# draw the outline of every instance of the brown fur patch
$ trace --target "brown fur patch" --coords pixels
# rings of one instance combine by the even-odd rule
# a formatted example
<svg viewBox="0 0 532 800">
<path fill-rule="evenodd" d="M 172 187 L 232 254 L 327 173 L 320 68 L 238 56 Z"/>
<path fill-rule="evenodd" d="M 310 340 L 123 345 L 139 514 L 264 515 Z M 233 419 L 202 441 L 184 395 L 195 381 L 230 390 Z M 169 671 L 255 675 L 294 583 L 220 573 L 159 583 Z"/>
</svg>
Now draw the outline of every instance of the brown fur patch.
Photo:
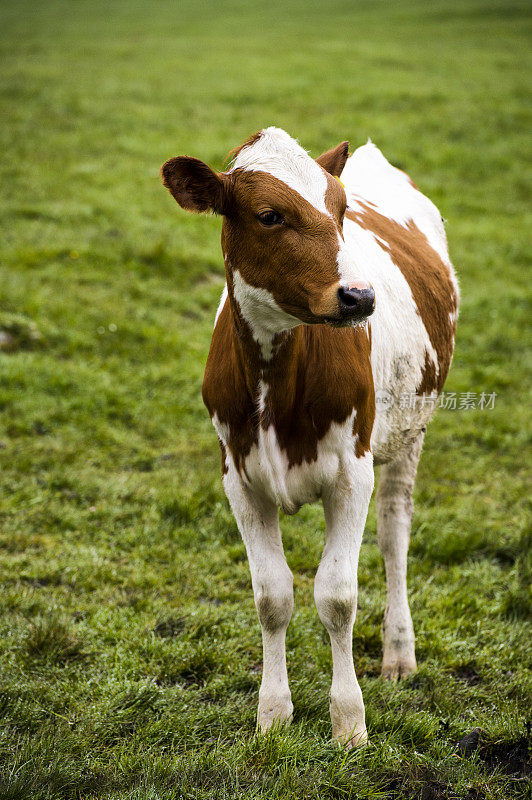
<svg viewBox="0 0 532 800">
<path fill-rule="evenodd" d="M 341 423 L 356 409 L 353 434 L 357 434 L 358 457 L 369 449 L 374 417 L 374 394 L 368 341 L 362 329 L 344 328 L 336 329 L 323 325 L 299 327 L 285 337 L 269 367 L 263 371 L 264 381 L 269 385 L 261 425 L 266 429 L 273 423 L 281 448 L 287 453 L 290 466 L 316 460 L 318 443 L 327 433 L 332 422 Z"/>
<path fill-rule="evenodd" d="M 439 383 L 435 365 L 429 353 L 426 350 L 425 357 L 425 362 L 422 368 L 422 374 L 421 381 L 417 389 L 417 393 L 419 396 L 432 394 L 435 390 L 440 391 L 438 387 Z"/>
<path fill-rule="evenodd" d="M 202 391 L 203 400 L 212 419 L 215 413 L 220 421 L 228 426 L 229 432 L 227 444 L 238 470 L 243 470 L 244 461 L 254 443 L 258 441 L 257 428 L 253 421 L 255 410 L 253 399 L 253 386 L 249 385 L 242 345 L 234 325 L 229 298 L 221 312 L 213 334 L 204 377 Z M 252 350 L 252 362 L 259 360 L 259 349 L 247 330 L 245 335 L 248 348 Z M 225 452 L 223 456 L 225 462 Z"/>
<path fill-rule="evenodd" d="M 417 308 L 437 356 L 439 371 L 438 375 L 428 354 L 422 372 L 422 379 L 417 389 L 418 395 L 441 391 L 450 366 L 453 350 L 456 321 L 451 321 L 450 314 L 455 314 L 458 306 L 458 297 L 450 275 L 450 270 L 412 220 L 403 225 L 380 214 L 368 204 L 361 203 L 362 211 L 347 211 L 346 216 L 362 227 L 378 236 L 376 240 L 380 247 L 389 254 L 393 262 L 401 271 L 409 285 Z"/>
</svg>

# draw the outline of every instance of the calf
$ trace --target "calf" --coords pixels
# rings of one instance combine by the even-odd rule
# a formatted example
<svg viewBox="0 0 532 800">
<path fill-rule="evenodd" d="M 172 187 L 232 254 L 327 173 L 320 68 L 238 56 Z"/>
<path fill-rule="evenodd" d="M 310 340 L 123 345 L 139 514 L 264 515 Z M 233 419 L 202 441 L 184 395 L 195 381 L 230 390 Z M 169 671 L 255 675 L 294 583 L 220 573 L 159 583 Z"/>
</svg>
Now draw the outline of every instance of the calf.
<svg viewBox="0 0 532 800">
<path fill-rule="evenodd" d="M 259 694 L 258 723 L 261 730 L 291 719 L 293 709 L 286 670 L 285 635 L 293 609 L 292 575 L 284 556 L 277 509 L 293 515 L 304 504 L 322 499 L 327 538 L 313 589 L 318 613 L 331 639 L 333 666 L 330 706 L 333 737 L 350 746 L 367 741 L 364 706 L 353 663 L 352 634 L 357 602 L 357 565 L 366 516 L 374 484 L 374 465 L 383 464 L 377 493 L 378 541 L 386 565 L 387 598 L 383 624 L 383 676 L 394 680 L 416 670 L 414 632 L 407 598 L 406 575 L 414 480 L 425 428 L 451 363 L 458 306 L 458 286 L 448 255 L 441 214 L 403 172 L 391 166 L 371 141 L 349 157 L 347 141 L 314 160 L 285 131 L 267 127 L 237 149 L 230 170 L 217 174 L 197 158 L 171 158 L 162 168 L 163 181 L 179 204 L 187 210 L 222 214 L 222 247 L 227 281 L 218 310 L 203 385 L 203 397 L 220 441 L 224 486 L 247 551 L 263 642 L 263 676 Z"/>
</svg>

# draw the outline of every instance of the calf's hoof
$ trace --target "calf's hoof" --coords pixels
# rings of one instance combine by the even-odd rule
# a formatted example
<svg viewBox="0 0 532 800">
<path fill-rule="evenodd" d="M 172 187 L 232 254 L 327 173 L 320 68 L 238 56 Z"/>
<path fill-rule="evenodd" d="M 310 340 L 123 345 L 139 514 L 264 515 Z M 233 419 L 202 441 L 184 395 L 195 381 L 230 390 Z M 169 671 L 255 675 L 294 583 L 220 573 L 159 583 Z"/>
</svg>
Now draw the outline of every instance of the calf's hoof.
<svg viewBox="0 0 532 800">
<path fill-rule="evenodd" d="M 363 747 L 367 746 L 369 743 L 366 727 L 362 729 L 356 727 L 353 729 L 338 731 L 333 730 L 333 740 L 337 741 L 340 745 L 348 749 Z"/>
<path fill-rule="evenodd" d="M 259 703 L 257 721 L 260 732 L 264 733 L 274 727 L 288 724 L 292 721 L 293 707 L 290 695 L 286 696 L 278 696 L 267 698 L 260 698 Z"/>
<path fill-rule="evenodd" d="M 344 694 L 330 693 L 330 711 L 332 726 L 332 739 L 348 749 L 365 746 L 368 742 L 363 702 L 358 684 L 355 691 Z"/>
<path fill-rule="evenodd" d="M 416 672 L 417 670 L 417 666 L 415 656 L 410 656 L 408 657 L 403 655 L 392 658 L 384 658 L 381 671 L 381 675 L 385 680 L 396 681 L 403 679 Z"/>
</svg>

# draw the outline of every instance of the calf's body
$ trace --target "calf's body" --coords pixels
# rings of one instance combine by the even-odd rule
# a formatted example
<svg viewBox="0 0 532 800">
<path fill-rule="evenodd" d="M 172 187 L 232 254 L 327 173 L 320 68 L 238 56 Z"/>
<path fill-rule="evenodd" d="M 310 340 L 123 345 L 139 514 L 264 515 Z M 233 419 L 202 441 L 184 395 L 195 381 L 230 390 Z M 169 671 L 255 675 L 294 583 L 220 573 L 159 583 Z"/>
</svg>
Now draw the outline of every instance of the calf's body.
<svg viewBox="0 0 532 800">
<path fill-rule="evenodd" d="M 370 142 L 348 158 L 346 142 L 314 161 L 284 132 L 271 127 L 255 135 L 237 151 L 231 170 L 217 175 L 195 159 L 172 159 L 163 168 L 163 180 L 183 207 L 198 211 L 211 209 L 223 215 L 222 240 L 227 282 L 217 315 L 202 392 L 220 442 L 224 486 L 248 553 L 255 601 L 263 633 L 263 677 L 259 695 L 258 721 L 262 730 L 291 718 L 292 708 L 285 657 L 285 634 L 293 610 L 292 575 L 285 561 L 277 509 L 293 515 L 303 504 L 322 500 L 326 524 L 326 542 L 314 584 L 317 610 L 330 636 L 333 660 L 330 706 L 333 736 L 348 745 L 362 744 L 367 738 L 362 697 L 355 673 L 352 650 L 352 631 L 356 613 L 358 555 L 374 481 L 373 464 L 383 464 L 377 495 L 378 539 L 386 567 L 387 601 L 383 627 L 383 676 L 396 679 L 416 669 L 413 627 L 407 600 L 406 565 L 412 510 L 412 492 L 424 432 L 451 361 L 458 305 L 458 286 L 449 260 L 441 215 L 402 172 L 392 167 Z"/>
</svg>

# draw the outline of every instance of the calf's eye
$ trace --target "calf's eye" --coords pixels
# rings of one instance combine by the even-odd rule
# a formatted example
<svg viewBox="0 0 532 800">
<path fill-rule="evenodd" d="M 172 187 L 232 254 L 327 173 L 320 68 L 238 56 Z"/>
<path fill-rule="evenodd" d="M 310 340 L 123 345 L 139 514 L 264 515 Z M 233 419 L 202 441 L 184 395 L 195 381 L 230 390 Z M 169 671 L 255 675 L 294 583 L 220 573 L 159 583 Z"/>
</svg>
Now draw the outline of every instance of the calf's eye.
<svg viewBox="0 0 532 800">
<path fill-rule="evenodd" d="M 268 210 L 259 214 L 258 218 L 262 225 L 267 227 L 271 227 L 277 225 L 281 225 L 284 221 L 283 216 L 277 212 L 272 210 Z"/>
</svg>

